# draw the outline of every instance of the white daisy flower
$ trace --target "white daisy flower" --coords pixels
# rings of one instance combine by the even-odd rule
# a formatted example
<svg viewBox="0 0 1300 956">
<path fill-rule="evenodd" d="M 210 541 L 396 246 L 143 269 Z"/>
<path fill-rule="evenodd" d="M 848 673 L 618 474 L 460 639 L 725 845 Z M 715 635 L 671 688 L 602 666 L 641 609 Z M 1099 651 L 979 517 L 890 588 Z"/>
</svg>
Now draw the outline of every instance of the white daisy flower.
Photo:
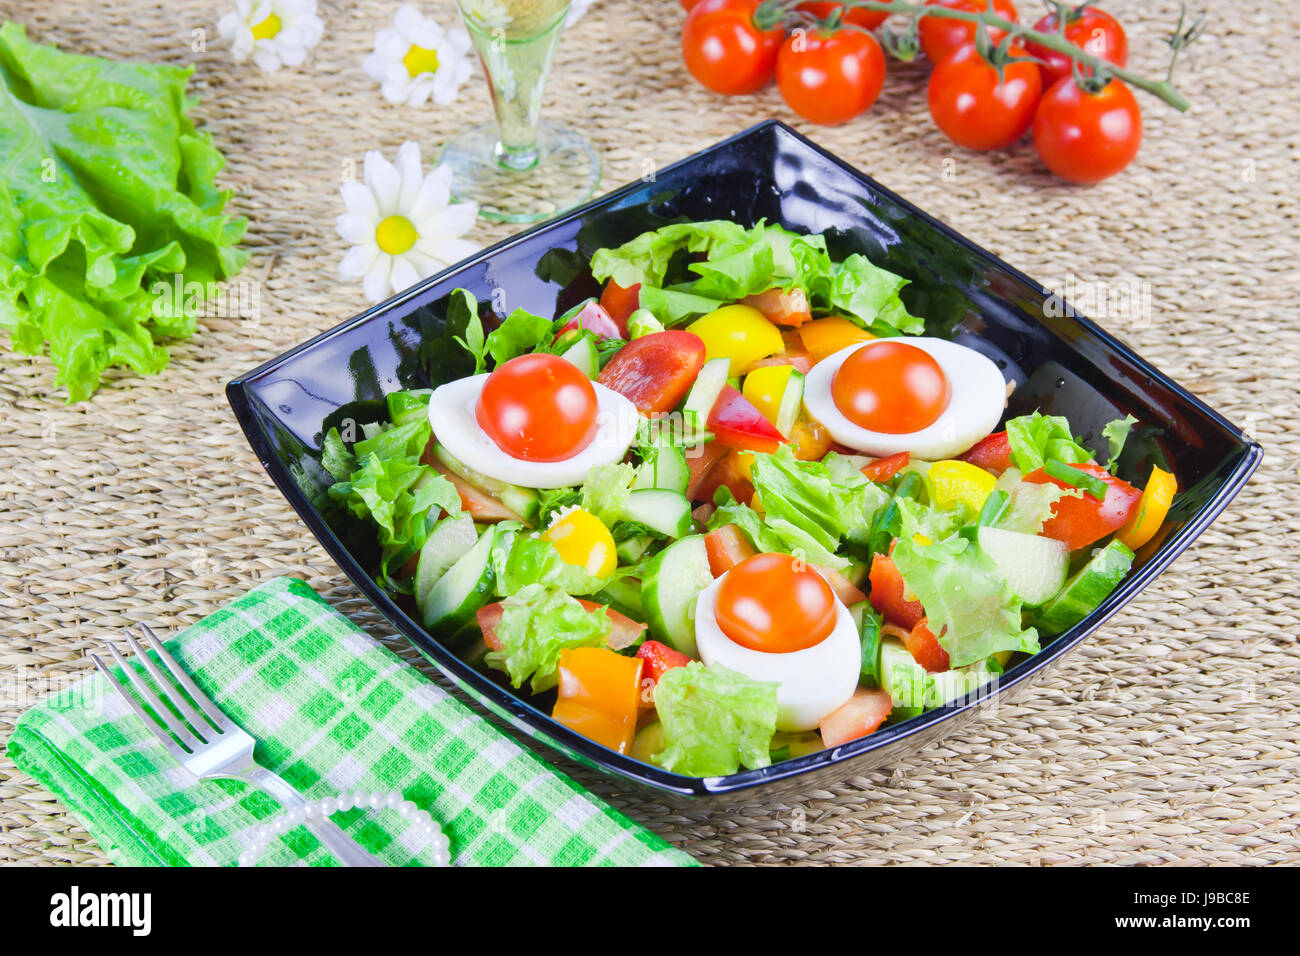
<svg viewBox="0 0 1300 956">
<path fill-rule="evenodd" d="M 420 107 L 431 97 L 438 105 L 446 105 L 452 102 L 472 71 L 471 44 L 468 32 L 458 27 L 446 32 L 436 23 L 423 17 L 415 6 L 404 3 L 396 12 L 393 26 L 375 33 L 375 49 L 362 61 L 366 73 L 381 85 L 382 95 L 391 102 Z"/>
<path fill-rule="evenodd" d="M 474 202 L 450 203 L 451 168 L 440 165 L 424 176 L 418 144 L 408 141 L 401 146 L 392 165 L 377 150 L 366 153 L 363 182 L 345 182 L 341 191 L 347 212 L 337 218 L 337 230 L 341 237 L 353 245 L 340 263 L 339 276 L 346 280 L 362 279 L 364 295 L 375 303 L 478 251 L 478 246 L 461 237 L 473 227 L 479 209 Z"/>
<path fill-rule="evenodd" d="M 317 0 L 235 0 L 236 9 L 228 12 L 219 19 L 218 28 L 221 37 L 232 40 L 233 59 L 238 63 L 250 58 L 263 72 L 276 72 L 282 65 L 299 66 L 304 62 L 308 51 L 318 43 L 323 33 L 323 22 L 317 15 Z"/>
</svg>

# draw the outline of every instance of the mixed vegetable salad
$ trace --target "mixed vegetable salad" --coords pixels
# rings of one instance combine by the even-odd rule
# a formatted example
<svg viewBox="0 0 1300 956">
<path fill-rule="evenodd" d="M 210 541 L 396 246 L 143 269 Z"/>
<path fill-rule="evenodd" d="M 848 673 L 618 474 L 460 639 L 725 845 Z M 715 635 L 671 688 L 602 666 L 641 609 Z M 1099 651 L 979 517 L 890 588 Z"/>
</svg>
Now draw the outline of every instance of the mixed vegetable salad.
<svg viewBox="0 0 1300 956">
<path fill-rule="evenodd" d="M 1003 421 L 1009 390 L 999 369 L 981 352 L 929 335 L 899 298 L 906 281 L 856 254 L 834 262 L 821 236 L 713 221 L 669 225 L 594 254 L 589 267 L 604 291 L 553 320 L 521 310 L 487 320 L 468 291 L 453 292 L 450 346 L 473 362 L 474 373 L 431 389 L 389 393 L 386 420 L 349 437 L 332 428 L 324 437 L 322 463 L 335 479 L 328 496 L 378 532 L 380 583 L 414 608 L 430 631 L 577 732 L 622 753 L 688 776 L 717 776 L 838 745 L 976 692 L 1000 674 L 1008 659 L 1075 625 L 1107 598 L 1163 523 L 1177 488 L 1172 474 L 1154 466 L 1143 489 L 1113 474 L 1134 421 L 1130 416 L 1105 426 L 1106 462 L 1075 437 L 1067 419 L 1037 412 Z"/>
</svg>

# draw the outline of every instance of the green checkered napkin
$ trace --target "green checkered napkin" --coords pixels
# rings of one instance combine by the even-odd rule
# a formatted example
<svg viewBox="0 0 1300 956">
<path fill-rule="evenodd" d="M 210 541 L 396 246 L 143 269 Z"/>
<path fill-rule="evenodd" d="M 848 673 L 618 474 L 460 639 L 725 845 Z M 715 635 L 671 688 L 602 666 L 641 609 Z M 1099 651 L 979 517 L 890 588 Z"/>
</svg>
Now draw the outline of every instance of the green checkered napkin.
<svg viewBox="0 0 1300 956">
<path fill-rule="evenodd" d="M 486 865 L 554 864 L 690 865 L 694 862 L 539 760 L 341 616 L 300 580 L 278 577 L 238 599 L 166 642 L 169 650 L 222 709 L 258 740 L 256 757 L 311 799 L 356 789 L 385 792 L 396 790 L 430 811 L 448 835 L 455 863 Z M 117 863 L 139 865 L 220 865 L 234 863 L 257 825 L 280 810 L 274 799 L 238 781 L 192 781 L 98 674 L 24 713 L 7 747 L 14 762 L 61 798 Z M 333 817 L 362 845 L 395 866 L 420 863 L 424 842 L 395 811 L 350 811 Z M 332 865 L 333 857 L 301 826 L 272 843 L 262 863 Z"/>
</svg>

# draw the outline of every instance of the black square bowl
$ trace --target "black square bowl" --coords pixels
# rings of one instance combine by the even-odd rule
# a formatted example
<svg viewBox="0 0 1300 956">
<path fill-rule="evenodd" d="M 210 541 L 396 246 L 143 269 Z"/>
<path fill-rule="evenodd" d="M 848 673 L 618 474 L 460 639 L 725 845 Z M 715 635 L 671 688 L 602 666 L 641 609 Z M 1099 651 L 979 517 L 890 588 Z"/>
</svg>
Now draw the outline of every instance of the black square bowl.
<svg viewBox="0 0 1300 956">
<path fill-rule="evenodd" d="M 252 447 L 283 494 L 351 580 L 422 653 L 475 699 L 525 733 L 588 765 L 670 796 L 704 797 L 808 790 L 896 759 L 958 728 L 978 713 L 981 705 L 1037 678 L 1134 597 L 1203 531 L 1237 493 L 1261 460 L 1261 450 L 1225 419 L 1035 282 L 777 121 L 765 122 L 661 171 L 653 181 L 632 184 L 483 251 L 229 383 L 227 395 Z M 378 565 L 373 534 L 334 510 L 325 490 L 332 480 L 319 463 L 322 435 L 341 420 L 374 421 L 383 414 L 383 397 L 392 390 L 429 387 L 470 372 L 457 348 L 448 348 L 445 324 L 450 291 L 463 286 L 503 315 L 517 306 L 550 316 L 599 290 L 584 262 L 597 247 L 616 245 L 667 222 L 727 217 L 748 226 L 763 218 L 801 232 L 823 232 L 836 259 L 857 251 L 912 281 L 903 298 L 912 312 L 925 318 L 929 330 L 989 354 L 1016 384 L 1007 416 L 1033 410 L 1063 415 L 1098 450 L 1105 422 L 1130 412 L 1143 424 L 1130 439 L 1119 474 L 1144 481 L 1153 462 L 1167 464 L 1183 489 L 1161 532 L 1141 549 L 1131 575 L 1092 615 L 1030 657 L 1019 659 L 986 691 L 843 745 L 754 770 L 715 778 L 688 778 L 620 755 L 570 731 L 530 702 L 463 661 L 377 584 L 370 571 Z"/>
</svg>

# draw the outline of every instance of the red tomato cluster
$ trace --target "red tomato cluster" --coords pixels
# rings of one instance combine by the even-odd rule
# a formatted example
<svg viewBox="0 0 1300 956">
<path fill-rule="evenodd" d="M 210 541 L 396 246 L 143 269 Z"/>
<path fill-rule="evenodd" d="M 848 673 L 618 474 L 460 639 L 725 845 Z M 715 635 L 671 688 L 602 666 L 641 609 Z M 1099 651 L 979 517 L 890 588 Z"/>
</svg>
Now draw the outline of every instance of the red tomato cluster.
<svg viewBox="0 0 1300 956">
<path fill-rule="evenodd" d="M 917 26 L 920 46 L 934 67 L 928 86 L 928 108 L 937 127 L 959 146 L 980 151 L 1006 148 L 1030 133 L 1040 158 L 1053 173 L 1072 182 L 1092 183 L 1116 174 L 1133 160 L 1141 143 L 1141 110 L 1128 87 L 1114 78 L 1098 92 L 1081 89 L 1070 57 L 1037 44 L 1010 45 L 1000 71 L 976 51 L 974 22 L 924 15 Z M 706 88 L 727 95 L 753 93 L 774 80 L 787 105 L 802 118 L 823 125 L 843 124 L 866 111 L 881 94 L 886 68 L 882 46 L 867 30 L 880 26 L 888 15 L 825 2 L 802 2 L 797 8 L 823 19 L 840 9 L 842 25 L 830 30 L 759 29 L 754 20 L 761 0 L 680 0 L 688 14 L 682 33 L 683 58 L 690 73 Z M 1094 6 L 1074 10 L 1063 31 L 1052 13 L 1035 23 L 1036 32 L 1062 33 L 1068 41 L 1123 68 L 1128 59 L 1126 31 L 1111 15 Z M 1020 22 L 1012 0 L 926 0 L 927 4 L 974 13 L 990 10 L 1013 24 Z M 1006 36 L 1002 30 L 989 28 L 989 38 L 995 46 Z"/>
</svg>

